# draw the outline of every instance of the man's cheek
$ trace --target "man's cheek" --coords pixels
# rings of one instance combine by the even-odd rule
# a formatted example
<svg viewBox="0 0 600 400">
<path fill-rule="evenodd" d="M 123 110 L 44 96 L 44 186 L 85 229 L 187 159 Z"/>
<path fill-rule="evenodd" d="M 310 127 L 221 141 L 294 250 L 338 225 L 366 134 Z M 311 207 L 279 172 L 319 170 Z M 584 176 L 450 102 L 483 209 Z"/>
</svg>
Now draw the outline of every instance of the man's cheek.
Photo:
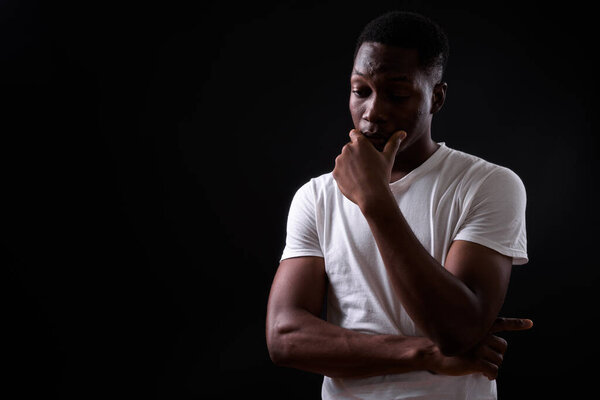
<svg viewBox="0 0 600 400">
<path fill-rule="evenodd" d="M 350 111 L 352 119 L 354 126 L 355 129 L 359 129 L 359 124 L 363 113 L 360 108 L 356 107 L 352 107 L 351 103 Z"/>
<path fill-rule="evenodd" d="M 403 112 L 399 114 L 399 128 L 404 130 L 409 133 L 415 130 L 415 128 L 419 126 L 420 122 L 426 114 L 426 109 L 422 108 L 415 107 L 415 108 L 408 109 Z"/>
</svg>

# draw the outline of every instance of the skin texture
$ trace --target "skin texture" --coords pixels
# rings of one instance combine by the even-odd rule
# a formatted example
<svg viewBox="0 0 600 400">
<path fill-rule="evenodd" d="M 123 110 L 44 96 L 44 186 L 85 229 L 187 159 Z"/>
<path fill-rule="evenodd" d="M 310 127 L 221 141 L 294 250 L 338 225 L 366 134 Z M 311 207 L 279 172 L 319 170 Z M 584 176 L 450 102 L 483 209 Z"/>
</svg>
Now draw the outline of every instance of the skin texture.
<svg viewBox="0 0 600 400">
<path fill-rule="evenodd" d="M 332 376 L 355 377 L 423 370 L 449 375 L 461 375 L 479 372 L 494 380 L 506 349 L 506 342 L 493 334 L 498 331 L 529 329 L 533 323 L 527 319 L 497 319 L 510 279 L 511 259 L 486 247 L 466 241 L 455 241 L 451 246 L 443 268 L 421 245 L 404 219 L 389 189 L 389 183 L 401 178 L 425 161 L 439 147 L 431 138 L 431 119 L 444 103 L 447 85 L 439 81 L 440 71 L 426 71 L 420 66 L 417 51 L 374 43 L 364 43 L 358 51 L 353 68 L 349 106 L 354 125 L 349 135 L 349 141 L 336 159 L 333 175 L 341 192 L 359 206 L 370 227 L 384 261 L 390 282 L 399 300 L 426 337 L 411 337 L 388 335 L 365 335 L 335 326 L 319 318 L 327 285 L 324 262 L 320 257 L 301 257 L 282 260 L 274 280 L 267 308 L 266 338 L 270 354 L 275 363 Z"/>
</svg>

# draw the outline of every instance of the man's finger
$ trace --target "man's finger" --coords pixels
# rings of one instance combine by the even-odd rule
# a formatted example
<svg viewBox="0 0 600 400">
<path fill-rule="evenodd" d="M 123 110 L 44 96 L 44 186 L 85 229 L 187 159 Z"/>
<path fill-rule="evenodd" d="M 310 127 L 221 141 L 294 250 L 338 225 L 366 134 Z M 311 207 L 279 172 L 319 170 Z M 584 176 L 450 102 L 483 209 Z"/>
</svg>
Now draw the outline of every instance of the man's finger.
<svg viewBox="0 0 600 400">
<path fill-rule="evenodd" d="M 388 140 L 383 150 L 383 154 L 390 160 L 393 160 L 401 143 L 406 137 L 406 132 L 401 130 L 394 133 Z"/>
<path fill-rule="evenodd" d="M 513 318 L 504 318 L 498 317 L 494 323 L 490 331 L 491 333 L 503 331 L 508 331 L 525 330 L 529 329 L 533 326 L 533 322 L 529 319 Z"/>
<path fill-rule="evenodd" d="M 497 378 L 498 373 L 499 369 L 499 366 L 492 363 L 486 360 L 482 359 L 478 361 L 479 367 L 479 368 L 482 374 L 486 376 L 489 380 L 493 380 Z"/>
<path fill-rule="evenodd" d="M 508 344 L 506 340 L 500 337 L 494 335 L 490 335 L 490 336 L 486 341 L 487 346 L 481 346 L 484 347 L 488 347 L 495 350 L 496 351 L 501 354 L 503 354 L 507 351 Z"/>
<path fill-rule="evenodd" d="M 362 133 L 359 131 L 355 129 L 352 129 L 349 134 L 350 138 L 352 143 L 355 143 L 358 138 L 362 136 Z"/>
<path fill-rule="evenodd" d="M 483 346 L 479 352 L 479 357 L 480 357 L 493 364 L 499 367 L 500 367 L 503 361 L 504 356 L 504 352 L 499 352 L 492 348 L 491 347 Z"/>
</svg>

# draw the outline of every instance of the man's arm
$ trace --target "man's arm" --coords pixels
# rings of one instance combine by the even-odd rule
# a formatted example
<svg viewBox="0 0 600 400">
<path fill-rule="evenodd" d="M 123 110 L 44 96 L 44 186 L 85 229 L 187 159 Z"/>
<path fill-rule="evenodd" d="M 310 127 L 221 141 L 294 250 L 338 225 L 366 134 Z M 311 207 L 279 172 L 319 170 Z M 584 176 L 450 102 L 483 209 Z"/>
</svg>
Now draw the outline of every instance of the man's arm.
<svg viewBox="0 0 600 400">
<path fill-rule="evenodd" d="M 414 322 L 448 355 L 462 354 L 478 344 L 489 331 L 502 306 L 509 281 L 512 264 L 511 258 L 478 244 L 466 241 L 456 241 L 452 244 L 445 262 L 445 268 L 427 252 L 415 236 L 405 220 L 392 196 L 388 201 L 383 196 L 375 209 L 364 214 L 372 231 L 383 259 L 388 275 L 397 295 Z"/>
<path fill-rule="evenodd" d="M 270 356 L 276 365 L 292 367 L 333 377 L 364 377 L 421 370 L 450 375 L 461 375 L 480 372 L 491 379 L 495 378 L 507 346 L 504 340 L 490 334 L 481 343 L 473 353 L 465 357 L 445 357 L 429 338 L 392 335 L 367 335 L 333 325 L 319 318 L 327 286 L 324 262 L 322 257 L 298 257 L 282 261 L 273 282 L 267 309 L 266 337 Z M 495 326 L 495 330 L 510 330 L 528 328 L 520 320 L 504 319 Z"/>
<path fill-rule="evenodd" d="M 270 355 L 275 364 L 297 368 L 333 377 L 360 377 L 412 371 L 425 368 L 423 354 L 419 351 L 426 349 L 429 344 L 427 339 L 387 335 L 367 335 L 338 327 L 319 318 L 327 285 L 323 257 L 298 257 L 282 261 L 275 276 L 268 302 L 266 337 Z"/>
<path fill-rule="evenodd" d="M 388 142 L 383 152 L 379 153 L 361 133 L 353 130 L 350 135 L 352 142 L 346 145 L 336 160 L 336 165 L 333 173 L 340 189 L 346 197 L 357 204 L 368 222 L 377 244 L 393 287 L 399 299 L 417 326 L 447 355 L 463 354 L 478 344 L 488 333 L 502 305 L 509 281 L 512 264 L 511 259 L 483 246 L 464 241 L 457 241 L 452 244 L 444 267 L 428 253 L 415 236 L 402 214 L 389 188 L 389 181 L 396 152 L 405 133 L 397 132 Z"/>
</svg>

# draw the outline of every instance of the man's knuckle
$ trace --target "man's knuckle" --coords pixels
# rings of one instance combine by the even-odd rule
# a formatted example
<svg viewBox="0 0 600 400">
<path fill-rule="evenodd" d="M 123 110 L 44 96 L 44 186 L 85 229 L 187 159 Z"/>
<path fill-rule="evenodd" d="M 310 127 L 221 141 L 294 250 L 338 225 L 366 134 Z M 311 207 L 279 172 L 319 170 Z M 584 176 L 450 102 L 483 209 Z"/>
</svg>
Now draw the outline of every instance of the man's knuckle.
<svg viewBox="0 0 600 400">
<path fill-rule="evenodd" d="M 337 156 L 334 163 L 335 164 L 334 169 L 334 174 L 339 171 L 336 171 L 339 169 L 342 162 L 342 160 L 341 156 Z"/>
</svg>

